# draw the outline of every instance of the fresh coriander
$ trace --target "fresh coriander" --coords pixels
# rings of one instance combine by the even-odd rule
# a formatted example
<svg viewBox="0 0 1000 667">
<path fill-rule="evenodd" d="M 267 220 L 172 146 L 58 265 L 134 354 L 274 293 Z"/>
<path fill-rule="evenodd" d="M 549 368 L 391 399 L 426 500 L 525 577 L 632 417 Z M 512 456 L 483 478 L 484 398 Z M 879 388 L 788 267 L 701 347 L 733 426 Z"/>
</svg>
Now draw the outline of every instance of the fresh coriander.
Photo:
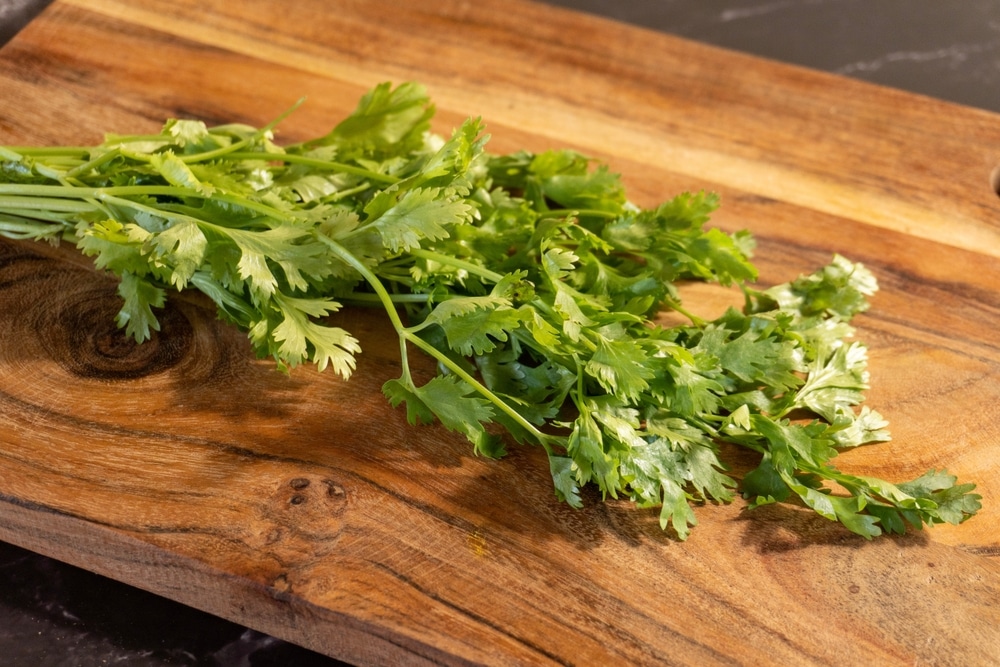
<svg viewBox="0 0 1000 667">
<path fill-rule="evenodd" d="M 604 497 L 629 497 L 642 507 L 659 506 L 661 526 L 685 540 L 695 522 L 693 503 L 731 500 L 738 486 L 751 507 L 794 499 L 866 538 L 944 522 L 958 524 L 980 509 L 974 487 L 936 470 L 901 485 L 840 472 L 831 462 L 839 449 L 889 439 L 884 418 L 861 404 L 868 380 L 866 351 L 849 324 L 878 287 L 870 271 L 839 256 L 814 274 L 765 290 L 754 290 L 753 238 L 705 227 L 719 200 L 707 193 L 684 193 L 653 209 L 641 210 L 628 200 L 617 174 L 570 150 L 491 156 L 480 120 L 469 119 L 447 139 L 429 133 L 433 108 L 422 87 L 411 82 L 395 88 L 383 83 L 366 94 L 355 111 L 322 138 L 283 147 L 273 142 L 274 123 L 261 129 L 235 124 L 210 128 L 195 120 L 170 120 L 157 135 L 113 136 L 95 147 L 0 148 L 0 233 L 10 238 L 73 242 L 102 269 L 118 274 L 122 305 L 117 321 L 139 343 L 159 328 L 156 312 L 171 290 L 197 289 L 213 300 L 222 318 L 246 331 L 256 351 L 287 369 L 309 361 L 349 378 L 361 348 L 357 339 L 327 318 L 345 303 L 381 305 L 400 339 L 401 375 L 383 385 L 390 403 L 405 406 L 410 423 L 438 422 L 468 438 L 480 455 L 501 456 L 506 448 L 496 426 L 512 440 L 545 448 L 557 497 L 578 508 L 581 486 L 595 484 Z M 676 284 L 690 279 L 741 288 L 746 304 L 707 321 L 684 310 Z M 721 441 L 759 453 L 761 463 L 737 484 L 719 458 Z M 413 349 L 435 358 L 440 372 L 418 386 L 409 366 Z M 688 317 L 689 325 L 658 326 L 657 314 L 666 308 Z"/>
</svg>

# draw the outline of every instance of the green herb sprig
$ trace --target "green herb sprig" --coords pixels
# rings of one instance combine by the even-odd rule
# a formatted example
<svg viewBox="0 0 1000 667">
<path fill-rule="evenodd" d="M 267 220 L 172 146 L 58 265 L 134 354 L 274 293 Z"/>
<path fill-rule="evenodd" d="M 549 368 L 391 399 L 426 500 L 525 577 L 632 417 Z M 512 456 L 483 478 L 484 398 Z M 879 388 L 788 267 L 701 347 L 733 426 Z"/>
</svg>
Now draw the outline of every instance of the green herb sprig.
<svg viewBox="0 0 1000 667">
<path fill-rule="evenodd" d="M 981 505 L 973 488 L 941 470 L 902 484 L 842 473 L 831 462 L 839 450 L 889 439 L 884 418 L 861 404 L 868 381 L 866 348 L 853 339 L 852 316 L 865 310 L 877 284 L 869 270 L 840 256 L 815 273 L 769 289 L 756 290 L 751 235 L 705 227 L 719 200 L 709 193 L 684 193 L 650 210 L 630 203 L 618 176 L 573 150 L 489 155 L 482 121 L 470 118 L 445 139 L 429 132 L 434 109 L 421 85 L 378 85 L 327 136 L 283 147 L 272 140 L 276 122 L 260 129 L 237 124 L 211 127 L 194 120 L 169 120 L 158 135 L 109 135 L 99 147 L 0 148 L 0 234 L 11 238 L 72 242 L 100 268 L 117 274 L 122 305 L 116 321 L 139 343 L 159 327 L 156 313 L 172 290 L 198 289 L 215 303 L 222 318 L 246 331 L 257 353 L 287 370 L 308 361 L 349 378 L 362 346 L 328 316 L 347 304 L 381 306 L 398 335 L 402 373 L 382 388 L 393 406 L 405 405 L 411 424 L 438 422 L 470 439 L 476 453 L 499 458 L 511 441 L 545 448 L 557 498 L 579 508 L 583 485 L 595 484 L 605 498 L 629 497 L 641 507 L 660 507 L 660 524 L 685 540 L 696 520 L 691 506 L 708 501 L 730 502 L 738 489 L 751 507 L 793 500 L 865 537 L 969 519 Z M 685 311 L 677 284 L 692 279 L 741 289 L 746 304 L 707 321 Z M 719 455 L 724 441 L 757 453 L 761 462 L 737 484 Z M 439 373 L 420 385 L 409 367 L 414 349 L 435 359 Z M 656 318 L 666 308 L 682 314 L 690 323 L 663 327 Z"/>
</svg>

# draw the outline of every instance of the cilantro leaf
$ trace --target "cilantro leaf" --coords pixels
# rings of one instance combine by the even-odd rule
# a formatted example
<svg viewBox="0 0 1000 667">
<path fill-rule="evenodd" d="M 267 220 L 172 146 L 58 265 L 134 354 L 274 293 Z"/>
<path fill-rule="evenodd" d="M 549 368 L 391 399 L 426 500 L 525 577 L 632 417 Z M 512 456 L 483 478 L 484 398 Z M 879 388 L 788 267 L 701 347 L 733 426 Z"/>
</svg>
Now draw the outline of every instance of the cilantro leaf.
<svg viewBox="0 0 1000 667">
<path fill-rule="evenodd" d="M 573 469 L 573 460 L 568 456 L 549 456 L 550 471 L 554 484 L 555 492 L 558 498 L 576 509 L 583 506 L 582 500 L 579 493 L 579 487 Z"/>
<path fill-rule="evenodd" d="M 472 210 L 471 206 L 460 198 L 452 197 L 443 197 L 440 190 L 433 188 L 411 190 L 404 194 L 394 206 L 377 217 L 371 224 L 377 230 L 385 246 L 394 253 L 418 247 L 423 239 L 438 240 L 449 237 L 449 226 L 462 224 L 468 220 Z"/>
<path fill-rule="evenodd" d="M 159 323 L 152 310 L 163 306 L 165 302 L 165 295 L 163 289 L 156 286 L 141 277 L 131 273 L 126 272 L 121 274 L 118 290 L 118 294 L 123 300 L 123 305 L 117 316 L 116 321 L 118 326 L 126 328 L 126 334 L 138 342 L 142 342 L 151 338 L 151 331 L 160 331 Z"/>
<path fill-rule="evenodd" d="M 422 85 L 410 82 L 394 88 L 388 83 L 379 84 L 361 98 L 354 112 L 335 126 L 329 134 L 322 138 L 307 143 L 307 147 L 324 146 L 335 146 L 341 158 L 356 158 L 370 155 L 376 159 L 413 151 L 421 146 L 433 115 L 433 106 L 430 102 Z"/>
<path fill-rule="evenodd" d="M 360 345 L 354 337 L 339 327 L 331 327 L 315 322 L 312 318 L 322 317 L 339 309 L 341 304 L 329 299 L 315 299 L 290 297 L 279 293 L 274 295 L 281 314 L 281 320 L 270 334 L 273 339 L 279 345 L 275 354 L 293 367 L 310 357 L 321 371 L 331 364 L 334 371 L 347 379 L 355 369 L 355 354 L 361 351 Z"/>
<path fill-rule="evenodd" d="M 154 254 L 172 267 L 170 283 L 179 289 L 183 289 L 194 274 L 203 264 L 208 241 L 195 219 L 185 219 L 152 236 L 151 241 Z"/>
<path fill-rule="evenodd" d="M 438 324 L 443 328 L 449 342 L 450 347 L 465 356 L 482 355 L 493 351 L 499 342 L 506 342 L 512 332 L 520 327 L 524 318 L 524 312 L 515 308 L 509 299 L 498 296 L 494 295 L 477 297 L 471 296 L 448 299 L 437 305 L 424 322 Z"/>
<path fill-rule="evenodd" d="M 149 156 L 150 165 L 170 184 L 190 189 L 199 194 L 209 196 L 214 192 L 214 186 L 202 183 L 187 165 L 170 150 L 163 152 L 154 153 Z"/>
<path fill-rule="evenodd" d="M 404 379 L 395 380 L 385 384 L 383 389 L 395 406 L 406 400 L 411 421 L 418 420 L 426 423 L 436 417 L 448 429 L 465 435 L 480 453 L 488 454 L 498 449 L 491 435 L 486 432 L 484 424 L 492 421 L 495 412 L 488 401 L 474 395 L 472 389 L 453 376 L 436 376 L 422 386 L 416 386 Z"/>
<path fill-rule="evenodd" d="M 618 395 L 627 400 L 635 401 L 648 386 L 648 380 L 652 378 L 653 374 L 648 367 L 648 358 L 644 350 L 629 340 L 610 340 L 604 337 L 599 337 L 596 342 L 596 349 L 585 365 L 585 372 L 593 378 L 610 394 Z"/>
<path fill-rule="evenodd" d="M 774 302 L 783 310 L 795 311 L 804 316 L 825 314 L 846 322 L 856 314 L 867 310 L 869 306 L 867 298 L 877 291 L 877 283 L 870 271 L 861 264 L 854 263 L 836 254 L 830 264 L 813 274 L 802 276 L 791 282 L 773 287 L 759 294 L 763 298 Z"/>
</svg>

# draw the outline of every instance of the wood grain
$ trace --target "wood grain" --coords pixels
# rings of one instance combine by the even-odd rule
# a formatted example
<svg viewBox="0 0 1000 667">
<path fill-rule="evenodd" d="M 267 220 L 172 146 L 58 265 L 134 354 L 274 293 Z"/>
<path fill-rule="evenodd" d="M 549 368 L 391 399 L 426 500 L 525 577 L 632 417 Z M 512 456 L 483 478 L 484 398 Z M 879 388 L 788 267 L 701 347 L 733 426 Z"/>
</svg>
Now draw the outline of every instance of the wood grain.
<svg viewBox="0 0 1000 667">
<path fill-rule="evenodd" d="M 385 323 L 362 310 L 340 314 L 366 349 L 350 382 L 302 368 L 286 376 L 253 359 L 243 335 L 224 326 L 198 298 L 171 298 L 156 338 L 137 348 L 114 329 L 115 285 L 67 248 L 0 242 L 0 538 L 125 581 L 356 664 L 991 665 L 1000 661 L 1000 247 L 1000 202 L 989 179 L 1000 161 L 1000 117 L 731 53 L 526 2 L 276 2 L 61 0 L 0 52 L 0 144 L 93 144 L 105 130 L 147 132 L 173 116 L 263 124 L 304 94 L 309 100 L 280 130 L 283 141 L 322 133 L 352 108 L 361 92 L 381 80 L 426 82 L 440 109 L 436 128 L 444 132 L 470 114 L 486 118 L 496 151 L 569 145 L 610 161 L 623 175 L 633 199 L 648 206 L 686 189 L 711 188 L 724 195 L 717 224 L 755 232 L 763 283 L 783 282 L 841 252 L 869 266 L 883 285 L 872 310 L 858 320 L 860 336 L 870 345 L 873 382 L 868 401 L 891 420 L 895 441 L 843 454 L 841 468 L 900 480 L 940 466 L 978 483 L 986 507 L 967 524 L 868 543 L 819 518 L 791 507 L 704 506 L 690 541 L 679 544 L 660 532 L 654 514 L 592 497 L 581 512 L 555 502 L 543 454 L 518 447 L 503 462 L 477 460 L 463 441 L 437 428 L 412 429 L 380 396 L 380 383 L 396 374 L 395 347 Z M 716 311 L 730 296 L 695 288 L 688 299 L 701 312 Z M 749 462 L 732 451 L 736 473 Z"/>
</svg>

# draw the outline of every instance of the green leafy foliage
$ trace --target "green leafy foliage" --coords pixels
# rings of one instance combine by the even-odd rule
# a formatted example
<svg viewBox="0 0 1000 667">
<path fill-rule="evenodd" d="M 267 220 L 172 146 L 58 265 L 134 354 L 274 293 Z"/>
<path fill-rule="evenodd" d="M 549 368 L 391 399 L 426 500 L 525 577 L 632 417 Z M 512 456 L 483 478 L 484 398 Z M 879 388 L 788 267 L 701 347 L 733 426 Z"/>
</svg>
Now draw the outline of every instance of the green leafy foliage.
<svg viewBox="0 0 1000 667">
<path fill-rule="evenodd" d="M 69 239 L 101 269 L 119 275 L 122 306 L 116 321 L 139 342 L 160 328 L 155 315 L 173 290 L 198 289 L 215 303 L 222 318 L 245 330 L 256 352 L 286 370 L 308 361 L 348 378 L 362 346 L 335 316 L 344 303 L 380 305 L 400 338 L 400 376 L 384 382 L 383 393 L 415 425 L 436 422 L 470 440 L 477 455 L 502 457 L 510 440 L 546 449 L 555 497 L 580 508 L 583 486 L 595 485 L 603 497 L 628 497 L 641 507 L 660 507 L 660 525 L 685 540 L 696 523 L 699 504 L 731 501 L 737 488 L 751 508 L 777 502 L 796 503 L 867 538 L 938 523 L 962 523 L 980 508 L 975 489 L 941 470 L 899 484 L 841 472 L 831 463 L 841 449 L 889 439 L 885 418 L 862 404 L 868 384 L 867 352 L 849 323 L 878 288 L 871 271 L 838 255 L 816 272 L 764 290 L 754 290 L 753 237 L 705 226 L 720 202 L 714 193 L 683 193 L 649 210 L 632 205 L 617 174 L 572 150 L 488 154 L 482 121 L 470 118 L 446 138 L 430 134 L 433 107 L 421 85 L 379 85 L 363 97 L 354 112 L 318 139 L 282 147 L 273 142 L 272 124 L 260 129 L 237 124 L 209 127 L 197 120 L 170 119 L 155 136 L 109 135 L 103 144 L 87 149 L 0 149 L 0 233 L 13 238 Z M 684 315 L 678 283 L 687 280 L 711 281 L 743 290 L 745 307 L 672 327 L 659 326 L 657 314 L 671 308 Z M 738 482 L 721 459 L 725 442 L 759 454 L 759 464 Z M 420 385 L 411 376 L 410 354 L 417 350 L 435 359 L 439 373 Z"/>
</svg>

